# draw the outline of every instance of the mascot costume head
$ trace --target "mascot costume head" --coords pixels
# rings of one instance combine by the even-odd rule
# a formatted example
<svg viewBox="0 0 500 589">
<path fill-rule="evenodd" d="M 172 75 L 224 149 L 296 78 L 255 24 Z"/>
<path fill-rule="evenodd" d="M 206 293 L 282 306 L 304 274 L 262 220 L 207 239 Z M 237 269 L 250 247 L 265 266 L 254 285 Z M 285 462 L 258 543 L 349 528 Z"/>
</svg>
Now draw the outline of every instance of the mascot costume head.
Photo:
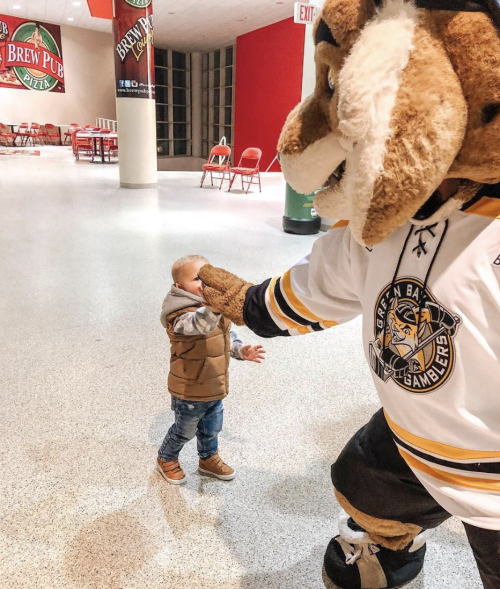
<svg viewBox="0 0 500 589">
<path fill-rule="evenodd" d="M 314 93 L 289 115 L 279 143 L 282 167 L 288 182 L 299 192 L 310 193 L 324 185 L 329 186 L 316 196 L 316 209 L 322 216 L 349 220 L 354 238 L 361 244 L 372 246 L 385 240 L 396 228 L 413 219 L 415 224 L 431 224 L 446 217 L 476 195 L 483 184 L 500 183 L 500 39 L 494 22 L 500 23 L 500 2 L 428 1 L 414 3 L 396 0 L 379 3 L 372 0 L 327 0 L 315 27 L 316 86 Z M 455 194 L 441 205 L 440 190 Z"/>
</svg>

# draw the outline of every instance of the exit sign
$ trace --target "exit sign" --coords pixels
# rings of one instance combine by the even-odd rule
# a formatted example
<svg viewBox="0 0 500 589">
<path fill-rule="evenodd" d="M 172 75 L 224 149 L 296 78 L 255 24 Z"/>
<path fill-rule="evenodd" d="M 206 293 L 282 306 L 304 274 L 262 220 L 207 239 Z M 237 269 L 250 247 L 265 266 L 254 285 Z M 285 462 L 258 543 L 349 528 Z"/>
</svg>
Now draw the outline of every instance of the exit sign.
<svg viewBox="0 0 500 589">
<path fill-rule="evenodd" d="M 296 2 L 294 9 L 294 22 L 298 24 L 313 24 L 318 12 L 318 8 L 313 4 Z"/>
</svg>

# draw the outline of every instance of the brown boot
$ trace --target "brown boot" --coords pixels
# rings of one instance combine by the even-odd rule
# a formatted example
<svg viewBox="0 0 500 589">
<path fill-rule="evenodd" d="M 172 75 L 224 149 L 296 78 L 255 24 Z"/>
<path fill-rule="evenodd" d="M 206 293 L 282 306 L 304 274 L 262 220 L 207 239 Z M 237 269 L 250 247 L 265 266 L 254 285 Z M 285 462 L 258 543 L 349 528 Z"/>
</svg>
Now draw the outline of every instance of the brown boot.
<svg viewBox="0 0 500 589">
<path fill-rule="evenodd" d="M 235 478 L 235 471 L 229 466 L 225 464 L 217 452 L 205 460 L 199 459 L 199 471 L 205 474 L 211 475 L 221 480 L 229 481 Z"/>
<path fill-rule="evenodd" d="M 178 459 L 171 461 L 164 461 L 158 457 L 157 462 L 157 468 L 158 472 L 162 475 L 165 480 L 172 484 L 176 485 L 180 485 L 186 482 L 187 478 L 184 472 L 180 466 Z"/>
</svg>

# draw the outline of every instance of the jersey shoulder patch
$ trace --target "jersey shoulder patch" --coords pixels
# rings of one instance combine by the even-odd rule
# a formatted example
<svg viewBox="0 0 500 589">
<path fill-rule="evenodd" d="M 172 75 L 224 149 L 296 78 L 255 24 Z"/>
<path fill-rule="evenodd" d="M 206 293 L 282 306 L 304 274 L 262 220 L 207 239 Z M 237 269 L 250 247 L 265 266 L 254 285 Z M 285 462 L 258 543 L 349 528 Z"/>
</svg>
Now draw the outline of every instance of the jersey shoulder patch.
<svg viewBox="0 0 500 589">
<path fill-rule="evenodd" d="M 339 221 L 330 227 L 330 230 L 335 229 L 344 228 L 348 226 L 349 225 L 349 221 L 347 220 L 341 220 Z"/>
<path fill-rule="evenodd" d="M 490 218 L 495 219 L 500 219 L 500 199 L 492 197 L 484 196 L 479 200 L 471 206 L 467 208 L 464 212 L 468 214 L 481 216 Z"/>
</svg>

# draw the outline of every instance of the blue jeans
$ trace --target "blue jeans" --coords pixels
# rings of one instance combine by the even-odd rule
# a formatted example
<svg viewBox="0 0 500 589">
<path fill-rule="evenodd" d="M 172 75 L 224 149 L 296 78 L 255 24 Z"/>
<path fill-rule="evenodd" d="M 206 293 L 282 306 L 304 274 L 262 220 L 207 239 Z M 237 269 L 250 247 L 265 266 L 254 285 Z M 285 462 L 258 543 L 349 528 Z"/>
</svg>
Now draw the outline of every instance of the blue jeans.
<svg viewBox="0 0 500 589">
<path fill-rule="evenodd" d="M 169 430 L 159 451 L 159 458 L 167 462 L 177 459 L 184 445 L 196 436 L 199 457 L 204 460 L 216 453 L 218 449 L 218 435 L 222 429 L 223 421 L 223 404 L 221 400 L 208 402 L 185 401 L 172 396 L 172 409 L 175 414 L 175 422 Z"/>
</svg>

